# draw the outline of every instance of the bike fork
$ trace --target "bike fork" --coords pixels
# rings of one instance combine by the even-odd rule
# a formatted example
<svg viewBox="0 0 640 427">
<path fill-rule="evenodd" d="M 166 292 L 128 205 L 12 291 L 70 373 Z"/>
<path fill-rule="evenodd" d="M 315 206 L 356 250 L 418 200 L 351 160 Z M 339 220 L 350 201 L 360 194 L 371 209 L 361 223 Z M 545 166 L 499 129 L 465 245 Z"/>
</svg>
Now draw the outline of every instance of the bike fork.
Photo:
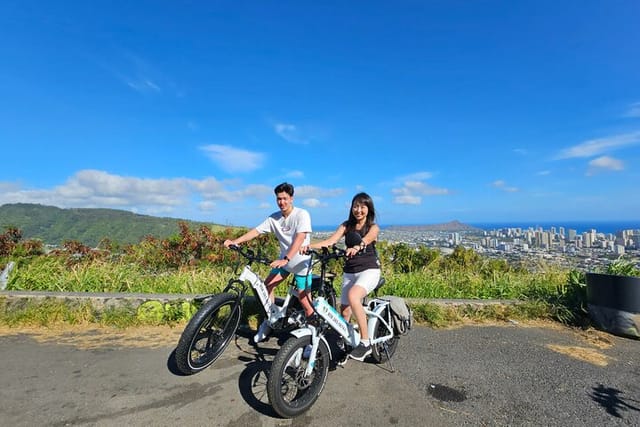
<svg viewBox="0 0 640 427">
<path fill-rule="evenodd" d="M 309 376 L 312 372 L 316 361 L 316 357 L 317 351 L 319 345 L 320 339 L 314 326 L 309 325 L 308 327 L 312 330 L 311 341 L 311 353 L 309 356 L 308 363 L 305 370 L 305 376 Z"/>
</svg>

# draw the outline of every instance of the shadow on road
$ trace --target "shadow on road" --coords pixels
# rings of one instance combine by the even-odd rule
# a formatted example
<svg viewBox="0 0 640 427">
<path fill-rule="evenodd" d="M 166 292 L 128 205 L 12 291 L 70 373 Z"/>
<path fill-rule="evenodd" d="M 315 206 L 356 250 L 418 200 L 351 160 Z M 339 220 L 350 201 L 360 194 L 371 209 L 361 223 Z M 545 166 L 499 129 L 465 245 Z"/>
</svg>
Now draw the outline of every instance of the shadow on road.
<svg viewBox="0 0 640 427">
<path fill-rule="evenodd" d="M 248 405 L 261 414 L 273 417 L 279 418 L 271 406 L 268 399 L 267 392 L 267 381 L 268 371 L 271 365 L 271 361 L 261 359 L 261 355 L 258 354 L 255 360 L 246 360 L 246 367 L 238 378 L 238 383 L 240 394 Z"/>
<path fill-rule="evenodd" d="M 173 374 L 177 376 L 189 376 L 179 370 L 176 361 L 176 355 L 175 357 L 176 350 L 174 349 L 170 354 L 167 360 L 167 369 Z"/>
<path fill-rule="evenodd" d="M 593 387 L 593 391 L 590 396 L 596 402 L 606 409 L 607 413 L 618 418 L 622 418 L 621 411 L 625 411 L 629 410 L 640 411 L 640 408 L 632 405 L 628 403 L 622 398 L 619 396 L 624 393 L 616 388 L 607 387 L 602 384 L 597 385 L 599 386 Z M 637 402 L 632 399 L 628 399 L 634 402 Z"/>
</svg>

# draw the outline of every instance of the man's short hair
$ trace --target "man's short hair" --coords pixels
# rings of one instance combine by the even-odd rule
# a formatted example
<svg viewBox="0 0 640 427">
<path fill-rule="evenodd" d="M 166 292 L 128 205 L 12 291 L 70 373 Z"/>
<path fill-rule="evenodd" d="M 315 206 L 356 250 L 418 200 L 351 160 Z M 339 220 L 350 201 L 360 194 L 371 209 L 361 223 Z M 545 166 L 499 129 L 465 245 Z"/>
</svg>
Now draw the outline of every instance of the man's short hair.
<svg viewBox="0 0 640 427">
<path fill-rule="evenodd" d="M 275 187 L 274 192 L 277 196 L 278 193 L 286 192 L 285 193 L 289 194 L 289 196 L 293 197 L 294 193 L 294 187 L 293 185 L 286 182 L 280 184 Z"/>
</svg>

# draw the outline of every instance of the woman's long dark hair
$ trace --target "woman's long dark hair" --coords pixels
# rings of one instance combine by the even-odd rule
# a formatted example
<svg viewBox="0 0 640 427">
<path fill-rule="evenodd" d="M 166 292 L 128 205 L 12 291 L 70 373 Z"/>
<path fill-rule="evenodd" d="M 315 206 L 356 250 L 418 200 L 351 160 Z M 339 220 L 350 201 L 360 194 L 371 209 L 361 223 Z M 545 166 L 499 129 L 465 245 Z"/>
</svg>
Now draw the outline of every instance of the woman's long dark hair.
<svg viewBox="0 0 640 427">
<path fill-rule="evenodd" d="M 364 192 L 360 192 L 354 196 L 352 200 L 348 219 L 345 223 L 346 230 L 355 230 L 356 225 L 357 221 L 353 213 L 353 206 L 357 203 L 367 206 L 368 212 L 364 227 L 361 231 L 361 234 L 364 236 L 375 222 L 375 217 L 376 217 L 374 204 L 372 198 L 368 194 Z"/>
</svg>

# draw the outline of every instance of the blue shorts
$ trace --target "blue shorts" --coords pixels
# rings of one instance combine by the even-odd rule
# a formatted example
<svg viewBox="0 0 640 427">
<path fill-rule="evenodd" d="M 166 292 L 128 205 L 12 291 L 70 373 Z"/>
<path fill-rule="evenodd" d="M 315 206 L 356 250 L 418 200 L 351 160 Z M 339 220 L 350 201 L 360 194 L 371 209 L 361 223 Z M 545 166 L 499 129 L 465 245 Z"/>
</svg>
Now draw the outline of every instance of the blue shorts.
<svg viewBox="0 0 640 427">
<path fill-rule="evenodd" d="M 307 275 L 294 275 L 294 279 L 296 284 L 296 289 L 303 292 L 306 288 L 311 289 L 312 279 L 313 274 L 311 273 Z M 285 278 L 291 273 L 282 268 L 273 268 L 270 273 L 272 275 L 278 274 Z"/>
</svg>

